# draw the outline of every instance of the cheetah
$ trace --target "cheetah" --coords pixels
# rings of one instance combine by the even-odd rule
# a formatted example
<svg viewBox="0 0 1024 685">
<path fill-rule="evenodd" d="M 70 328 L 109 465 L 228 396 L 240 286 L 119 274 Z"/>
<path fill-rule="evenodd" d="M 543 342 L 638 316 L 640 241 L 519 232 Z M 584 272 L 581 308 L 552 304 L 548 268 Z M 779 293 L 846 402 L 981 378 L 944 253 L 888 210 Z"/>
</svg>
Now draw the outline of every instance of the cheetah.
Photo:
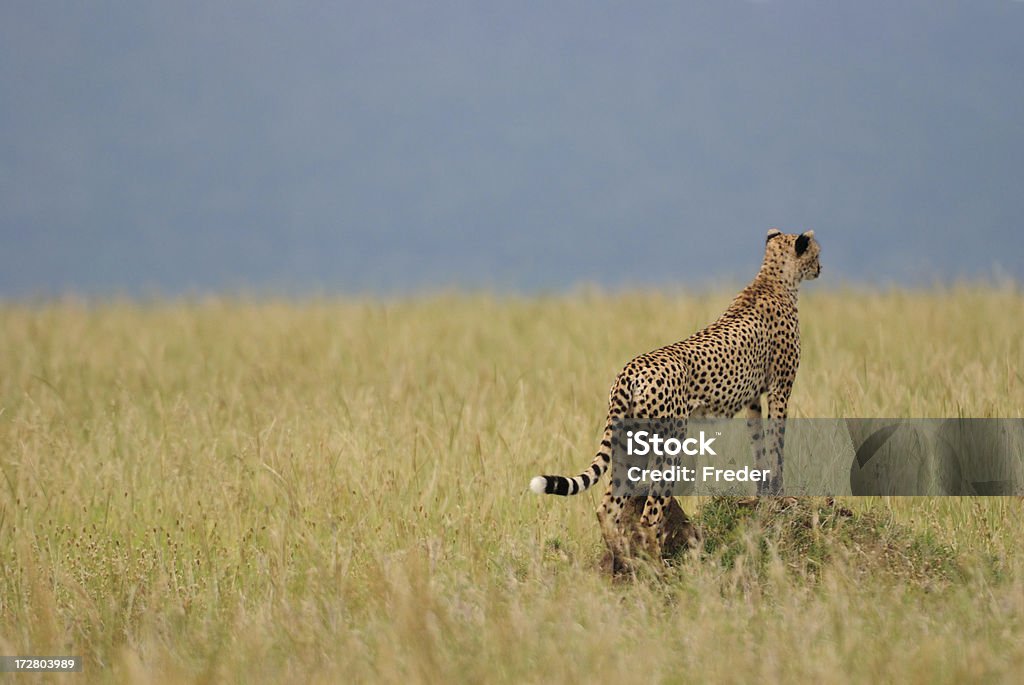
<svg viewBox="0 0 1024 685">
<path fill-rule="evenodd" d="M 773 474 L 768 482 L 758 483 L 758 496 L 779 493 L 782 487 L 782 455 L 788 402 L 800 360 L 800 348 L 797 299 L 800 282 L 820 276 L 819 247 L 812 230 L 799 234 L 786 234 L 774 228 L 767 232 L 763 262 L 754 280 L 738 294 L 718 320 L 688 338 L 634 358 L 619 373 L 610 389 L 608 418 L 600 447 L 591 465 L 576 477 L 536 476 L 529 485 L 536 494 L 575 495 L 593 486 L 609 468 L 615 439 L 614 424 L 624 419 L 669 419 L 683 424 L 690 417 L 732 417 L 745 408 L 757 466 L 766 464 Z M 621 528 L 623 511 L 627 498 L 614 495 L 614 482 L 610 484 L 596 513 L 613 556 L 628 556 L 631 537 Z M 640 535 L 652 556 L 660 553 L 665 534 L 663 523 L 670 496 L 666 485 L 664 491 L 652 490 L 646 499 L 640 519 Z M 767 395 L 768 422 L 762 422 L 762 395 Z"/>
</svg>

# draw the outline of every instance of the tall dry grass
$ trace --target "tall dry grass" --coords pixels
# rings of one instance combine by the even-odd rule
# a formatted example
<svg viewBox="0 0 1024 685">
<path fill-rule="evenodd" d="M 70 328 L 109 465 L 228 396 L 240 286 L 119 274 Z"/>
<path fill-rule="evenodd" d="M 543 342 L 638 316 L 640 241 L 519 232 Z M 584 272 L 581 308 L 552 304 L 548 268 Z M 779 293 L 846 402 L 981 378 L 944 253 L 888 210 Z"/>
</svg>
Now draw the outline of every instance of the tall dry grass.
<svg viewBox="0 0 1024 685">
<path fill-rule="evenodd" d="M 598 492 L 569 500 L 529 496 L 525 486 L 536 472 L 576 471 L 591 459 L 604 416 L 607 389 L 621 364 L 636 354 L 687 335 L 718 316 L 730 294 L 633 293 L 610 295 L 587 291 L 564 297 L 512 298 L 454 294 L 391 302 L 369 300 L 7 303 L 0 315 L 0 654 L 82 654 L 87 672 L 64 677 L 69 682 L 275 682 L 400 681 L 404 682 L 711 681 L 1016 681 L 1024 670 L 1024 507 L 1019 499 L 855 500 L 848 505 L 953 550 L 960 573 L 955 579 L 921 585 L 880 571 L 865 582 L 852 559 L 832 558 L 812 579 L 772 557 L 766 566 L 712 558 L 688 561 L 668 576 L 613 584 L 596 569 L 602 546 L 593 514 Z M 1018 290 L 965 287 L 921 292 L 810 291 L 801 301 L 804 355 L 791 405 L 793 416 L 1024 416 L 1024 296 Z"/>
</svg>

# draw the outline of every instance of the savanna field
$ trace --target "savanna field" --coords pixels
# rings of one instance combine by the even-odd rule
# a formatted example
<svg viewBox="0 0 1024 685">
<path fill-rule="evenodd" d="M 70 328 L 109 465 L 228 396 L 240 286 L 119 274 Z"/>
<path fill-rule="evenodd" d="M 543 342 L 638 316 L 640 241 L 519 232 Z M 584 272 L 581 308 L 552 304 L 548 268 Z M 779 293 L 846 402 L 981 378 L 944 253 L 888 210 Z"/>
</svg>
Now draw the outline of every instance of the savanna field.
<svg viewBox="0 0 1024 685">
<path fill-rule="evenodd" d="M 84 674 L 4 676 L 10 682 L 751 682 L 1018 682 L 1024 673 L 1024 501 L 1020 498 L 845 498 L 842 518 L 813 502 L 802 506 L 808 526 L 792 514 L 746 515 L 714 501 L 682 498 L 683 508 L 709 530 L 706 544 L 670 566 L 614 581 L 598 567 L 604 548 L 594 514 L 602 487 L 570 499 L 533 496 L 526 486 L 539 473 L 576 473 L 591 461 L 604 425 L 608 387 L 630 357 L 688 335 L 718 317 L 733 293 L 580 293 L 530 298 L 453 294 L 394 301 L 231 299 L 136 302 L 64 300 L 0 305 L 0 655 L 82 655 Z M 793 417 L 1024 417 L 1024 293 L 1014 286 L 874 291 L 832 290 L 812 284 L 801 297 L 803 356 L 789 410 Z"/>
</svg>

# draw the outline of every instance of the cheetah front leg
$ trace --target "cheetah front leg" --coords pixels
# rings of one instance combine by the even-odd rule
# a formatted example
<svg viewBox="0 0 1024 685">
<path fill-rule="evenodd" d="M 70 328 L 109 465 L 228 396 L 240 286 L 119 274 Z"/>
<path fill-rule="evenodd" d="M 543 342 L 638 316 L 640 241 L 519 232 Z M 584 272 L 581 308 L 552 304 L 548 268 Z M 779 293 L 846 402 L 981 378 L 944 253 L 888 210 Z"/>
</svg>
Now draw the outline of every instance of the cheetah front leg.
<svg viewBox="0 0 1024 685">
<path fill-rule="evenodd" d="M 789 387 L 783 386 L 778 386 L 769 389 L 768 396 L 768 420 L 765 427 L 764 436 L 768 463 L 767 467 L 771 470 L 770 480 L 766 483 L 758 483 L 758 495 L 780 495 L 783 487 L 784 448 L 789 391 Z"/>
<path fill-rule="evenodd" d="M 760 394 L 748 404 L 746 411 L 748 432 L 750 436 L 754 468 L 759 470 L 770 468 L 768 464 L 765 446 L 765 435 Z M 762 495 L 767 486 L 759 481 L 757 485 L 757 494 Z"/>
</svg>

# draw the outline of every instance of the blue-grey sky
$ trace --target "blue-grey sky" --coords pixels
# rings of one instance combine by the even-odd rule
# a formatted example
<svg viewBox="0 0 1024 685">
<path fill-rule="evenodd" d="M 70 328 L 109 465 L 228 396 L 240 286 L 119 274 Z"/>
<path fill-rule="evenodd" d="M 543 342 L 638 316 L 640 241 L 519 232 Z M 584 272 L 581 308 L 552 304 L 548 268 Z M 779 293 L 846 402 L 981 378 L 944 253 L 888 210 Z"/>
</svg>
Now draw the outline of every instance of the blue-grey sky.
<svg viewBox="0 0 1024 685">
<path fill-rule="evenodd" d="M 10 2 L 0 6 L 0 296 L 259 290 L 263 292 L 406 292 L 443 287 L 558 290 L 581 282 L 696 286 L 747 278 L 756 267 L 767 228 L 814 229 L 822 245 L 825 281 L 915 283 L 1006 275 L 1024 281 L 1024 3 L 1011 0 L 808 0 L 645 2 L 391 2 L 290 3 L 198 2 Z"/>
</svg>

